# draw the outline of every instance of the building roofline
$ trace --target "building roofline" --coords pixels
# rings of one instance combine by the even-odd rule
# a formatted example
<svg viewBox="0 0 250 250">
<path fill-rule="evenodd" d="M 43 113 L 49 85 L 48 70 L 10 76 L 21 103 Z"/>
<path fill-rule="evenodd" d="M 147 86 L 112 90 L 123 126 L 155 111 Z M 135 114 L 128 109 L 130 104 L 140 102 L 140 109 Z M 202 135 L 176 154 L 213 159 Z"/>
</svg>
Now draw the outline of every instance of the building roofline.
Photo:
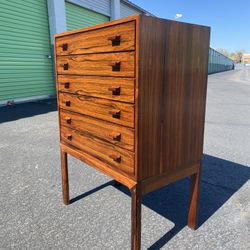
<svg viewBox="0 0 250 250">
<path fill-rule="evenodd" d="M 128 0 L 122 0 L 120 1 L 126 4 L 131 6 L 137 10 L 141 11 L 142 12 L 147 15 L 154 16 L 156 16 L 151 13 L 147 11 L 139 6 Z"/>
<path fill-rule="evenodd" d="M 232 61 L 233 63 L 234 61 L 234 60 L 226 56 L 220 52 L 215 49 L 211 47 L 209 48 L 215 51 L 220 55 Z"/>
</svg>

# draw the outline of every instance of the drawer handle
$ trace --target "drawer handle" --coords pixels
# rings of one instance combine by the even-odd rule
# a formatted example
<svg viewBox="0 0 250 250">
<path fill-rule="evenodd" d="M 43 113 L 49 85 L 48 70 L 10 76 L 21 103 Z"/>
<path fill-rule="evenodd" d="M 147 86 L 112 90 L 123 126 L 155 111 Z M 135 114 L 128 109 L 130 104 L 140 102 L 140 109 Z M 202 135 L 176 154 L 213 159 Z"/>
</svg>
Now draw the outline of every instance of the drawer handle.
<svg viewBox="0 0 250 250">
<path fill-rule="evenodd" d="M 77 96 L 78 99 L 82 101 L 88 101 L 88 100 L 92 100 L 94 98 L 90 96 L 83 96 L 83 95 L 79 94 L 79 92 L 77 92 L 77 94 L 79 94 L 79 96 Z M 76 92 L 75 92 L 76 93 Z"/>
<path fill-rule="evenodd" d="M 120 87 L 111 87 L 107 89 L 110 91 L 112 91 L 112 95 L 114 95 L 119 96 L 120 94 Z"/>
<path fill-rule="evenodd" d="M 112 42 L 112 46 L 116 46 L 120 45 L 121 37 L 120 35 L 113 35 L 115 36 L 108 37 L 108 40 Z"/>
<path fill-rule="evenodd" d="M 69 82 L 65 82 L 64 84 L 64 88 L 67 89 L 69 89 L 70 85 L 70 83 Z"/>
<path fill-rule="evenodd" d="M 68 49 L 68 44 L 67 43 L 63 43 L 61 46 L 63 51 L 67 51 Z"/>
<path fill-rule="evenodd" d="M 70 133 L 68 136 L 67 134 L 67 139 L 71 141 L 72 139 L 72 135 Z"/>
<path fill-rule="evenodd" d="M 70 107 L 71 103 L 69 100 L 65 102 L 66 106 Z"/>
<path fill-rule="evenodd" d="M 118 110 L 114 111 L 109 111 L 109 114 L 111 114 L 113 118 L 120 119 L 120 115 L 121 111 L 120 110 L 116 111 Z"/>
<path fill-rule="evenodd" d="M 63 65 L 63 69 L 66 70 L 68 70 L 69 66 L 69 64 L 68 63 L 64 63 Z"/>
<path fill-rule="evenodd" d="M 71 124 L 71 118 L 70 117 L 66 117 L 66 120 L 67 124 Z"/>
<path fill-rule="evenodd" d="M 110 65 L 112 67 L 112 71 L 120 71 L 121 62 L 119 61 L 115 61 L 117 62 L 111 62 Z"/>
<path fill-rule="evenodd" d="M 87 93 L 81 90 L 77 90 L 76 89 L 75 94 L 82 95 L 86 94 Z"/>
<path fill-rule="evenodd" d="M 114 159 L 112 160 L 118 163 L 121 163 L 121 156 L 119 155 L 111 155 L 109 157 L 112 159 Z"/>
<path fill-rule="evenodd" d="M 113 135 L 112 134 L 112 139 L 116 141 L 120 141 L 121 139 L 121 133 L 117 133 Z"/>
</svg>

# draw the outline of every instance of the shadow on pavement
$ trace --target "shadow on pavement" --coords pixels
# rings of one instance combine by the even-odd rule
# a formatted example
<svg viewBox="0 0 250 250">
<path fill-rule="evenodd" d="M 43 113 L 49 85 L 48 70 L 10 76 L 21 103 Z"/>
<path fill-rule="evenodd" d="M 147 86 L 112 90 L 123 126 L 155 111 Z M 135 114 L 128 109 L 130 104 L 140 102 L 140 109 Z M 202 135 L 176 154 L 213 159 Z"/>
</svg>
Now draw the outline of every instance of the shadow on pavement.
<svg viewBox="0 0 250 250">
<path fill-rule="evenodd" d="M 200 199 L 199 220 L 199 227 L 205 222 L 238 190 L 250 179 L 250 168 L 236 163 L 232 162 L 208 155 L 204 155 L 203 162 Z M 162 216 L 173 222 L 175 226 L 152 245 L 148 249 L 160 249 L 172 238 L 187 225 L 187 217 L 189 197 L 189 178 L 185 178 L 185 179 L 178 181 L 158 190 L 148 194 L 143 197 L 143 205 L 151 209 Z M 104 184 L 76 197 L 71 200 L 72 203 L 113 183 L 112 181 Z M 117 189 L 129 195 L 131 194 L 126 187 L 122 186 Z"/>
<path fill-rule="evenodd" d="M 37 115 L 47 113 L 52 111 L 56 111 L 57 109 L 56 99 L 54 98 L 52 99 L 48 99 L 39 101 L 23 103 L 21 104 L 17 104 L 9 106 L 0 107 L 0 123 L 2 123 L 16 120 Z"/>
</svg>

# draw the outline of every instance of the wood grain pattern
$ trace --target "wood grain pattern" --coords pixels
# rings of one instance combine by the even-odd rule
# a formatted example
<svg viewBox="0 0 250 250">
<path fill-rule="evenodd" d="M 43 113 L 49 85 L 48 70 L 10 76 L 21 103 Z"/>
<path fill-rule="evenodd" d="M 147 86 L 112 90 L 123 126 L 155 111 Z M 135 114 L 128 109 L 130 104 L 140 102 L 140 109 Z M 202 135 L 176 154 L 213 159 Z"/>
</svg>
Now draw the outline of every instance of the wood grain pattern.
<svg viewBox="0 0 250 250">
<path fill-rule="evenodd" d="M 131 190 L 132 205 L 131 210 L 131 249 L 140 249 L 141 241 L 141 196 L 187 176 L 191 176 L 191 192 L 188 219 L 188 225 L 195 229 L 197 225 L 199 186 L 203 145 L 209 44 L 209 37 L 210 31 L 208 27 L 183 23 L 140 15 L 74 31 L 67 32 L 55 36 L 56 66 L 58 103 L 60 122 L 61 147 L 65 155 L 68 153 L 108 175 Z M 62 171 L 65 176 L 65 156 L 62 160 Z"/>
<path fill-rule="evenodd" d="M 68 164 L 67 153 L 61 149 L 60 151 L 61 155 L 61 171 L 62 185 L 63 201 L 65 205 L 68 205 L 70 201 L 69 194 L 69 189 L 68 172 Z"/>
<path fill-rule="evenodd" d="M 64 109 L 95 117 L 98 118 L 133 128 L 134 126 L 134 105 L 130 104 L 112 101 L 98 98 L 82 96 L 78 96 L 70 94 L 64 93 L 59 93 L 59 106 Z M 114 118 L 112 113 L 120 112 L 120 118 Z M 67 102 L 70 102 L 68 107 Z"/>
<path fill-rule="evenodd" d="M 94 137 L 90 136 L 87 134 L 67 127 L 61 126 L 61 135 L 62 141 L 71 145 L 81 150 L 94 156 L 99 159 L 104 161 L 114 168 L 118 171 L 125 173 L 128 175 L 134 175 L 134 153 L 118 147 L 109 143 Z"/>
<path fill-rule="evenodd" d="M 62 142 L 61 143 L 60 145 L 63 151 L 84 162 L 90 166 L 107 175 L 121 183 L 125 186 L 127 186 L 129 189 L 133 187 L 136 183 L 133 176 L 128 176 L 125 174 L 116 170 L 116 169 L 111 167 L 110 164 L 106 163 L 106 162 L 91 155 L 81 150 L 80 150 Z"/>
<path fill-rule="evenodd" d="M 144 16 L 140 17 L 139 42 L 139 51 L 138 68 L 139 72 L 138 79 L 139 84 L 138 88 L 138 145 L 138 180 L 142 180 L 150 177 L 151 176 L 158 175 L 161 162 L 161 127 L 162 91 L 162 86 L 164 82 L 164 68 L 168 66 L 164 64 L 165 56 L 165 35 L 166 37 L 164 22 L 160 19 L 156 19 Z"/>
<path fill-rule="evenodd" d="M 193 229 L 196 230 L 198 226 L 198 214 L 199 202 L 200 184 L 200 174 L 201 168 L 199 163 L 199 167 L 197 172 L 192 175 L 191 174 L 190 183 L 190 200 L 188 216 L 188 226 Z"/>
<path fill-rule="evenodd" d="M 134 52 L 119 52 L 115 53 L 95 54 L 72 56 L 57 56 L 57 64 L 56 66 L 58 74 L 67 74 L 86 75 L 109 76 L 130 77 L 134 77 Z M 120 71 L 113 71 L 112 64 L 117 62 L 121 63 L 120 64 Z M 69 65 L 67 70 L 64 69 L 64 65 Z"/>
<path fill-rule="evenodd" d="M 195 163 L 197 164 L 191 164 L 184 168 L 181 168 L 177 170 L 172 173 L 159 174 L 159 175 L 151 177 L 146 179 L 141 182 L 142 189 L 142 193 L 145 194 L 153 191 L 163 187 L 173 182 L 192 175 L 198 172 L 199 170 L 199 163 Z"/>
<path fill-rule="evenodd" d="M 105 28 L 83 32 L 79 34 L 74 34 L 64 37 L 58 38 L 56 41 L 56 51 L 57 55 L 65 55 L 84 54 L 88 53 L 109 52 L 135 50 L 135 21 L 130 22 L 124 23 L 114 26 L 110 26 Z M 120 35 L 120 43 L 116 45 L 112 45 L 112 41 L 109 39 L 116 35 Z M 63 45 L 67 43 L 67 49 L 63 51 Z"/>
<path fill-rule="evenodd" d="M 141 187 L 140 183 L 138 183 L 130 190 L 131 192 L 131 249 L 134 250 L 140 250 L 141 248 L 141 204 L 142 196 Z"/>
<path fill-rule="evenodd" d="M 92 118 L 87 116 L 74 113 L 63 110 L 60 110 L 61 116 L 60 114 L 61 125 L 70 127 L 88 135 L 88 136 L 92 136 L 100 139 L 122 148 L 132 151 L 134 151 L 134 130 L 129 128 L 114 124 L 114 123 L 107 122 Z"/>
<path fill-rule="evenodd" d="M 202 157 L 206 98 L 209 40 L 209 28 L 187 24 L 181 24 L 178 22 L 171 22 L 168 31 L 169 35 L 166 45 L 166 61 L 167 67 L 164 75 L 165 83 L 162 116 L 163 116 L 162 129 L 162 159 L 163 165 L 159 172 L 172 172 L 179 168 L 183 168 L 193 162 L 199 162 Z"/>
<path fill-rule="evenodd" d="M 200 161 L 202 156 L 205 108 L 209 38 L 209 28 L 205 27 L 153 18 L 151 17 L 142 17 L 140 21 L 143 23 L 140 30 L 140 49 L 139 72 L 139 92 L 138 127 L 139 131 L 138 142 L 139 172 L 139 180 L 150 178 L 152 176 L 159 176 L 166 173 L 170 174 L 179 169 L 184 169 L 196 162 Z M 153 47 L 157 44 L 157 48 Z"/>
<path fill-rule="evenodd" d="M 119 101 L 126 102 L 135 103 L 134 96 L 134 78 L 107 77 L 89 76 L 83 76 L 59 75 L 57 83 L 60 91 L 71 93 L 102 98 Z M 119 89 L 119 91 L 115 93 L 115 89 Z"/>
<path fill-rule="evenodd" d="M 136 49 L 135 54 L 135 98 L 135 116 L 134 120 L 135 126 L 135 176 L 137 180 L 140 178 L 140 172 L 139 165 L 140 167 L 139 160 L 139 150 L 138 146 L 139 142 L 138 143 L 139 133 L 139 121 L 138 116 L 139 118 L 139 76 L 140 70 L 139 66 L 140 50 L 140 32 L 139 32 L 141 25 L 140 27 L 141 21 L 140 23 L 141 17 L 141 15 L 136 21 L 136 31 L 135 40 L 136 38 L 135 45 Z"/>
</svg>

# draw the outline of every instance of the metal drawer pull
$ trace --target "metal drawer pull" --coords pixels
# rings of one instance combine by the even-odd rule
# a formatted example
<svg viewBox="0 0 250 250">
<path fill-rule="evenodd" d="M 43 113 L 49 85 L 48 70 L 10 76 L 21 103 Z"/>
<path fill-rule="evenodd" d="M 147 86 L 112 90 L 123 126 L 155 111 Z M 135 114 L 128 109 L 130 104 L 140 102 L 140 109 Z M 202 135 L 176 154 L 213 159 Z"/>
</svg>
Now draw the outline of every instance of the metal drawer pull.
<svg viewBox="0 0 250 250">
<path fill-rule="evenodd" d="M 111 114 L 113 118 L 120 119 L 120 115 L 121 111 L 119 110 L 117 111 L 109 111 L 109 114 Z"/>
<path fill-rule="evenodd" d="M 70 83 L 69 82 L 65 82 L 64 84 L 64 88 L 67 89 L 69 89 L 70 85 Z"/>
<path fill-rule="evenodd" d="M 112 66 L 112 71 L 120 71 L 121 62 L 119 61 L 115 61 L 117 62 L 112 62 L 111 61 L 110 66 Z"/>
<path fill-rule="evenodd" d="M 69 66 L 69 64 L 68 63 L 64 63 L 63 65 L 63 69 L 66 70 L 68 70 Z"/>
<path fill-rule="evenodd" d="M 114 159 L 112 160 L 118 163 L 121 163 L 121 156 L 119 155 L 111 155 L 109 157 L 112 159 Z"/>
<path fill-rule="evenodd" d="M 120 141 L 121 139 L 121 133 L 117 133 L 113 135 L 112 134 L 112 139 L 116 141 Z"/>
<path fill-rule="evenodd" d="M 71 118 L 70 117 L 66 117 L 66 122 L 69 124 L 71 124 Z"/>
<path fill-rule="evenodd" d="M 107 89 L 110 91 L 112 91 L 112 95 L 116 95 L 119 96 L 120 94 L 120 87 L 111 87 Z"/>
<path fill-rule="evenodd" d="M 112 42 L 112 46 L 116 46 L 120 45 L 121 37 L 120 35 L 113 35 L 115 36 L 108 37 L 108 40 Z"/>
<path fill-rule="evenodd" d="M 68 108 L 71 104 L 71 102 L 69 100 L 65 102 L 66 106 L 68 106 Z"/>
<path fill-rule="evenodd" d="M 70 133 L 68 136 L 67 134 L 67 139 L 71 141 L 72 139 L 72 135 Z"/>
<path fill-rule="evenodd" d="M 67 51 L 68 49 L 68 45 L 69 44 L 65 43 L 61 45 L 63 51 Z"/>
</svg>

